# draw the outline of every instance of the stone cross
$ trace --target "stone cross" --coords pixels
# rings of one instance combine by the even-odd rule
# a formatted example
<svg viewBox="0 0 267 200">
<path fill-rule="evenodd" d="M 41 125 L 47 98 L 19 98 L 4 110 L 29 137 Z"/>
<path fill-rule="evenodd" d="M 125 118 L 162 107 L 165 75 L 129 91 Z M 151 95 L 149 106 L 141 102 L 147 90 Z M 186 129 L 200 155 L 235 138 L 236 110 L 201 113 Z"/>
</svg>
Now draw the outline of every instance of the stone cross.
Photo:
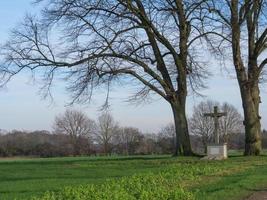
<svg viewBox="0 0 267 200">
<path fill-rule="evenodd" d="M 223 113 L 218 112 L 218 107 L 216 106 L 214 106 L 214 112 L 212 113 L 204 113 L 204 116 L 207 117 L 212 117 L 214 120 L 214 135 L 215 139 L 214 140 L 215 144 L 219 144 L 219 132 L 218 134 L 219 126 L 219 118 L 223 116 L 225 116 L 228 114 L 225 112 L 221 112 Z"/>
</svg>

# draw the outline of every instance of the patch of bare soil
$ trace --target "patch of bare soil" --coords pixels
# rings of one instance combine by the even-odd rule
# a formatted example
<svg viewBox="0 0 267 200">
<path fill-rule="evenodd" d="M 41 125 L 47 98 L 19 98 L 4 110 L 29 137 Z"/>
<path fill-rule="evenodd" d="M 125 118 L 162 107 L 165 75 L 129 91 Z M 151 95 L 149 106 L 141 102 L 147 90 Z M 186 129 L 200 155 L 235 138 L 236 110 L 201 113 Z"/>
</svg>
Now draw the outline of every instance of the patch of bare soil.
<svg viewBox="0 0 267 200">
<path fill-rule="evenodd" d="M 267 190 L 263 190 L 265 191 L 259 191 L 254 193 L 245 199 L 246 200 L 267 200 Z"/>
</svg>

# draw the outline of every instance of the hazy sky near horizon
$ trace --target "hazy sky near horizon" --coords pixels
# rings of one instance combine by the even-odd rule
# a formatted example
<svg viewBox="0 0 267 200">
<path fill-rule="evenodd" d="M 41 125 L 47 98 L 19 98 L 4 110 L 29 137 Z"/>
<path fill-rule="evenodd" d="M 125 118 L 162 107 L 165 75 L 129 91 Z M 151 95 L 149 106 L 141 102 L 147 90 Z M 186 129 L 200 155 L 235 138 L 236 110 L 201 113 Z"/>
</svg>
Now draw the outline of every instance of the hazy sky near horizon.
<svg viewBox="0 0 267 200">
<path fill-rule="evenodd" d="M 7 88 L 0 91 L 0 129 L 13 130 L 13 129 L 26 130 L 39 130 L 44 129 L 51 130 L 54 118 L 58 114 L 64 112 L 70 99 L 64 88 L 64 83 L 61 82 L 54 88 L 53 93 L 54 100 L 52 104 L 49 100 L 42 100 L 38 94 L 39 88 L 36 84 L 30 81 L 30 77 L 25 72 L 16 77 L 9 83 Z M 138 106 L 131 105 L 125 101 L 128 96 L 132 94 L 127 86 L 117 90 L 114 88 L 111 94 L 111 111 L 115 119 L 123 126 L 132 126 L 137 127 L 143 131 L 148 132 L 158 131 L 163 126 L 172 121 L 172 115 L 170 107 L 167 103 L 159 98 L 152 103 Z M 222 103 L 227 102 L 234 105 L 242 114 L 242 106 L 237 81 L 230 78 L 227 72 L 221 71 L 219 66 L 215 66 L 216 72 L 212 72 L 213 76 L 207 81 L 208 88 L 200 92 L 206 97 L 189 96 L 187 106 L 188 116 L 191 116 L 193 107 L 201 101 L 211 99 Z M 32 0 L 0 0 L 0 43 L 2 44 L 7 40 L 9 31 L 18 24 L 23 18 L 26 12 L 34 12 L 37 8 L 31 5 Z M 91 119 L 96 119 L 99 114 L 99 108 L 103 102 L 103 94 L 96 94 L 91 104 L 85 105 L 75 105 L 74 108 L 84 111 Z M 263 128 L 267 128 L 267 87 L 262 85 L 261 96 L 262 100 L 261 109 L 262 122 Z"/>
</svg>

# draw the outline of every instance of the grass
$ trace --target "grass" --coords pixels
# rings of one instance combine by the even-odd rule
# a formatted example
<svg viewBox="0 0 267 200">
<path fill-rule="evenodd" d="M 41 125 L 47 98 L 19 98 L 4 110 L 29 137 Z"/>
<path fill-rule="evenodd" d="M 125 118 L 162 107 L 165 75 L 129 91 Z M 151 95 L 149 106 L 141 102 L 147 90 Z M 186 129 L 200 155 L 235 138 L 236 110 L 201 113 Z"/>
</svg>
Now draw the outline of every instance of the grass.
<svg viewBox="0 0 267 200">
<path fill-rule="evenodd" d="M 56 191 L 63 188 L 65 186 L 76 186 L 82 184 L 94 183 L 94 184 L 103 182 L 106 178 L 118 178 L 124 176 L 132 175 L 135 173 L 144 173 L 150 171 L 154 171 L 159 168 L 160 168 L 158 160 L 167 159 L 166 157 L 161 157 L 152 159 L 151 157 L 115 158 L 98 158 L 78 157 L 76 158 L 64 158 L 42 159 L 29 159 L 0 161 L 0 199 L 26 199 L 33 195 L 40 195 L 48 190 L 52 191 Z"/>
<path fill-rule="evenodd" d="M 74 189 L 80 185 L 84 186 L 90 184 L 98 185 L 105 184 L 108 179 L 120 181 L 124 177 L 131 177 L 135 174 L 140 174 L 145 177 L 147 174 L 162 175 L 165 180 L 176 180 L 175 184 L 179 185 L 193 194 L 194 198 L 198 200 L 215 199 L 241 199 L 245 196 L 267 185 L 267 156 L 255 157 L 241 157 L 236 152 L 234 156 L 225 161 L 204 161 L 197 158 L 173 158 L 169 156 L 145 156 L 123 157 L 87 157 L 65 158 L 37 159 L 18 159 L 4 160 L 0 161 L 0 200 L 20 199 L 18 200 L 29 199 L 33 196 L 42 196 L 45 191 L 61 191 L 64 187 L 69 186 Z"/>
<path fill-rule="evenodd" d="M 191 190 L 195 195 L 196 199 L 203 200 L 210 200 L 221 199 L 230 200 L 243 199 L 252 193 L 262 189 L 266 188 L 267 184 L 267 157 L 261 156 L 256 158 L 250 157 L 245 158 L 243 157 L 233 157 L 226 161 L 225 165 L 230 167 L 229 169 L 222 173 L 211 175 L 207 177 L 203 177 L 199 183 L 192 187 L 191 186 Z"/>
</svg>

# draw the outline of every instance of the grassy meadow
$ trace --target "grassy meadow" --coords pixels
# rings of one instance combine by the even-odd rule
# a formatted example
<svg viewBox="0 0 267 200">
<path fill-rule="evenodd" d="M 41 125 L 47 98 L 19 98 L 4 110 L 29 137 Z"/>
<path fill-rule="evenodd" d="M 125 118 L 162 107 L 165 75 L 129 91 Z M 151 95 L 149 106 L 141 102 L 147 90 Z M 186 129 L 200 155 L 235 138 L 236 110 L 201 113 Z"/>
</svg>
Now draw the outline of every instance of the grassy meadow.
<svg viewBox="0 0 267 200">
<path fill-rule="evenodd" d="M 262 188 L 267 185 L 267 156 L 251 157 L 244 157 L 240 156 L 235 151 L 235 155 L 224 161 L 204 161 L 196 157 L 190 158 L 174 158 L 170 156 L 144 156 L 122 157 L 87 157 L 35 159 L 0 159 L 0 200 L 7 200 L 16 199 L 20 200 L 36 198 L 34 199 L 46 200 L 50 199 L 65 200 L 70 199 L 74 200 L 93 199 L 180 199 L 214 200 L 219 199 L 242 199 L 249 194 Z M 91 193 L 95 194 L 89 198 Z"/>
</svg>

